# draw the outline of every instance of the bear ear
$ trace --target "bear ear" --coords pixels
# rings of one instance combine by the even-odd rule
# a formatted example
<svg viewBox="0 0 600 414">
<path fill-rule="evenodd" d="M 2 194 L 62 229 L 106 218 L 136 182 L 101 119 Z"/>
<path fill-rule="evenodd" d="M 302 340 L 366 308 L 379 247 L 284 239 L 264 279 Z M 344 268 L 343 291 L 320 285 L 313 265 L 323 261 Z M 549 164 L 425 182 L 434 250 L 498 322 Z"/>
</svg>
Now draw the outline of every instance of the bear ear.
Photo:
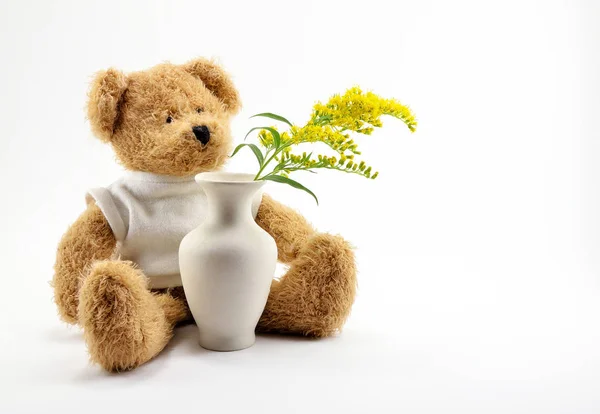
<svg viewBox="0 0 600 414">
<path fill-rule="evenodd" d="M 113 68 L 97 73 L 91 85 L 88 97 L 88 103 L 87 110 L 92 130 L 100 139 L 106 142 L 110 142 L 114 132 L 119 116 L 119 107 L 122 101 L 123 95 L 127 88 L 127 77 L 121 72 Z"/>
<path fill-rule="evenodd" d="M 238 92 L 228 74 L 214 61 L 203 58 L 197 58 L 183 65 L 184 69 L 189 73 L 201 79 L 204 84 L 216 97 L 220 99 L 225 106 L 227 111 L 232 114 L 237 113 L 241 107 L 241 103 Z"/>
</svg>

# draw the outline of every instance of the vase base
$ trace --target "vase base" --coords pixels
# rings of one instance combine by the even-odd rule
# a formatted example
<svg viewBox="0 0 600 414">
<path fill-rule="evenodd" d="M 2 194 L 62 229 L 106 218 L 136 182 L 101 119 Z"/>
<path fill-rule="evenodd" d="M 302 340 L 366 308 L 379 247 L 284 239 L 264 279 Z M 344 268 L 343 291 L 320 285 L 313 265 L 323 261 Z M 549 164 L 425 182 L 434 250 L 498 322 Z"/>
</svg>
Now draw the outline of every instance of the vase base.
<svg viewBox="0 0 600 414">
<path fill-rule="evenodd" d="M 198 342 L 201 347 L 209 350 L 222 352 L 226 352 L 242 350 L 251 347 L 255 342 L 255 335 L 253 332 L 252 335 L 237 337 L 216 337 L 208 335 L 203 335 L 201 334 Z"/>
</svg>

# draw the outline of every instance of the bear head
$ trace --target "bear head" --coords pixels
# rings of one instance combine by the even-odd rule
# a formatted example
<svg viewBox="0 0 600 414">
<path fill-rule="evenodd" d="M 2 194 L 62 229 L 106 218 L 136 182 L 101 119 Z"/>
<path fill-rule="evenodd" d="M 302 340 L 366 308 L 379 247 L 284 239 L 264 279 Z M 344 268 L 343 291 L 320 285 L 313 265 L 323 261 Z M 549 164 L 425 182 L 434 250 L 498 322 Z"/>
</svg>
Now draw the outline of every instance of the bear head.
<svg viewBox="0 0 600 414">
<path fill-rule="evenodd" d="M 228 158 L 232 142 L 229 125 L 230 117 L 241 108 L 238 93 L 229 77 L 220 66 L 207 59 L 199 58 L 182 65 L 163 63 L 148 70 L 125 74 L 115 69 L 108 69 L 97 74 L 91 85 L 87 110 L 92 130 L 97 137 L 111 144 L 120 163 L 130 170 L 177 176 L 187 176 L 220 168 Z"/>
</svg>

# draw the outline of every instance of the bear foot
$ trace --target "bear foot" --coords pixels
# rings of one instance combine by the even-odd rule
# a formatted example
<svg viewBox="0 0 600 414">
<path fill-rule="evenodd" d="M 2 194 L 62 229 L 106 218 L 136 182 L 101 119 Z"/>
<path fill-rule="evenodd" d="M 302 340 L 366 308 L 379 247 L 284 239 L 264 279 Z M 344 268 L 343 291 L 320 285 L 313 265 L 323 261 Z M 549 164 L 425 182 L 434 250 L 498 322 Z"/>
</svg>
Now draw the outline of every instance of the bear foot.
<svg viewBox="0 0 600 414">
<path fill-rule="evenodd" d="M 151 293 L 147 286 L 147 279 L 139 269 L 135 268 L 131 262 L 119 261 L 99 261 L 94 264 L 80 291 L 78 315 L 84 334 L 91 360 L 99 364 L 108 371 L 122 371 L 132 369 L 148 361 L 159 353 L 171 338 L 175 321 L 167 318 L 167 314 L 178 314 L 174 309 L 176 298 L 165 298 Z M 169 313 L 162 307 L 168 303 Z"/>
</svg>

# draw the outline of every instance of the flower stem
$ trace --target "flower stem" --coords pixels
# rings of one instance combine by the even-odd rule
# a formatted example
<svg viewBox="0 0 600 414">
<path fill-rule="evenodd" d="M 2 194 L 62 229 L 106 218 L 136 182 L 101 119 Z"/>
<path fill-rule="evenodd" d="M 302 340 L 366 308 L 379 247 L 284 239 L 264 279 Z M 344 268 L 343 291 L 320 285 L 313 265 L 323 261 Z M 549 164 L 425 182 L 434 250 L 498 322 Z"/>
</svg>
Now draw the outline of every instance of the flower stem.
<svg viewBox="0 0 600 414">
<path fill-rule="evenodd" d="M 271 150 L 270 148 L 265 154 L 265 158 L 266 160 L 261 167 L 254 178 L 255 181 L 261 179 L 260 175 L 266 167 L 275 157 L 279 152 L 289 145 L 283 145 L 278 148 L 277 147 L 275 151 L 267 160 L 267 156 Z"/>
</svg>

